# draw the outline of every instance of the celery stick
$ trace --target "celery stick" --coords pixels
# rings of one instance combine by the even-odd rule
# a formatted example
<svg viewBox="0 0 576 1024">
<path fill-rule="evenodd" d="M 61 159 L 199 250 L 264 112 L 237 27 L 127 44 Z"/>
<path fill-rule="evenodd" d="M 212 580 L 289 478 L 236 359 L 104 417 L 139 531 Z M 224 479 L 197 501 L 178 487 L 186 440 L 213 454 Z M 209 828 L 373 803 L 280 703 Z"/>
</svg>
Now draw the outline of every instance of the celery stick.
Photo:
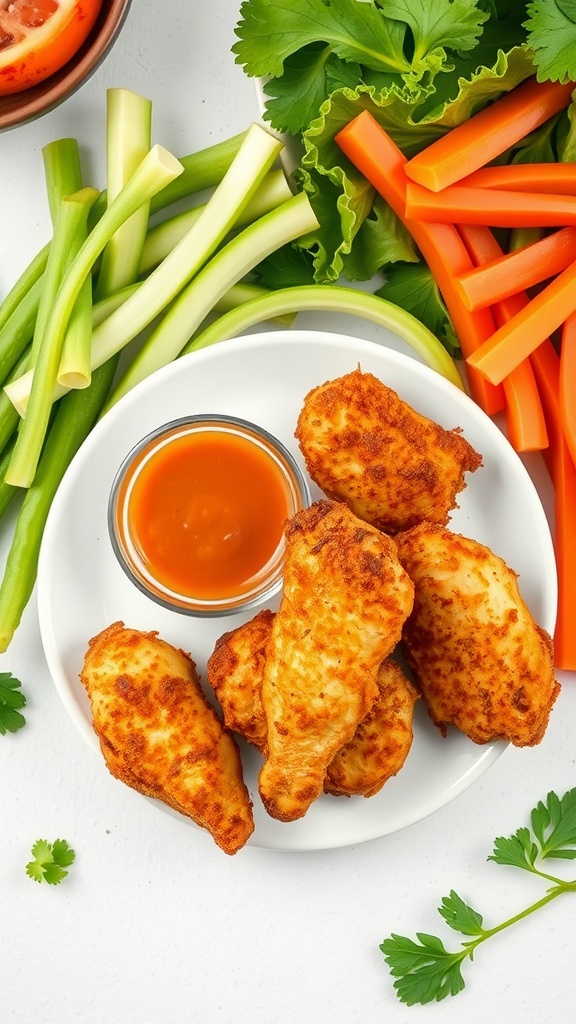
<svg viewBox="0 0 576 1024">
<path fill-rule="evenodd" d="M 113 359 L 94 374 L 90 387 L 82 391 L 72 391 L 59 405 L 54 419 L 51 425 L 33 484 L 25 494 L 17 520 L 0 587 L 0 652 L 7 649 L 18 626 L 35 584 L 41 539 L 49 510 L 57 488 L 72 458 L 92 428 L 107 394 L 115 371 L 117 361 Z"/>
<path fill-rule="evenodd" d="M 184 169 L 181 177 L 165 186 L 156 196 L 152 197 L 150 205 L 150 214 L 155 213 L 176 201 L 185 198 L 189 195 L 218 185 L 228 171 L 245 139 L 248 130 L 191 154 L 180 158 Z"/>
<path fill-rule="evenodd" d="M 168 181 L 181 173 L 181 165 L 166 149 L 155 145 L 145 157 L 124 188 L 91 231 L 72 264 L 63 281 L 53 306 L 45 333 L 50 350 L 61 350 L 62 342 L 73 306 L 84 281 L 112 234 L 145 201 Z M 42 401 L 44 411 L 52 401 L 53 388 L 49 391 L 45 383 L 46 396 Z M 32 467 L 32 458 L 25 474 L 19 475 L 20 480 L 28 478 Z M 33 449 L 38 450 L 38 434 Z M 117 346 L 116 352 L 123 346 L 124 342 Z"/>
<path fill-rule="evenodd" d="M 57 382 L 69 388 L 85 388 L 89 386 L 91 379 L 91 343 L 93 318 L 92 313 L 93 303 L 91 275 L 88 275 L 83 282 L 79 293 L 74 303 L 63 340 L 56 378 Z M 84 231 L 84 240 L 87 235 Z"/>
<path fill-rule="evenodd" d="M 32 482 L 48 425 L 52 403 L 52 396 L 56 382 L 64 332 L 54 333 L 45 328 L 41 331 L 36 330 L 32 345 L 31 356 L 34 372 L 27 415 L 21 426 L 8 470 L 5 477 L 6 482 L 15 486 L 28 487 Z M 80 247 L 78 240 L 85 236 L 88 213 L 98 194 L 95 189 L 87 188 L 61 200 L 61 209 L 57 217 L 45 278 L 54 278 L 56 290 L 63 278 L 63 269 L 67 266 L 71 254 L 76 255 Z M 40 319 L 40 310 L 37 325 Z"/>
<path fill-rule="evenodd" d="M 48 144 L 42 149 L 49 207 L 53 225 L 55 218 L 55 213 L 60 201 L 64 196 L 77 191 L 82 187 L 82 182 L 78 146 L 75 139 L 63 139 Z M 30 290 L 43 275 L 47 264 L 50 245 L 49 242 L 34 258 L 23 272 L 0 306 L 0 331 L 18 309 Z"/>
<path fill-rule="evenodd" d="M 82 175 L 79 150 L 77 140 L 73 138 L 64 138 L 49 143 L 43 147 L 42 151 L 47 189 L 49 207 L 53 226 L 59 213 L 61 199 L 78 191 L 82 186 Z"/>
<path fill-rule="evenodd" d="M 228 172 L 214 193 L 205 210 L 182 240 L 153 273 L 143 282 L 135 295 L 120 306 L 110 317 L 94 330 L 92 338 L 92 368 L 102 363 L 132 340 L 176 295 L 205 262 L 226 234 L 259 185 L 283 145 L 268 132 L 254 123 L 248 131 L 241 147 Z M 114 208 L 114 202 L 94 228 L 88 242 L 101 228 L 107 216 Z M 105 353 L 102 357 L 93 357 L 98 352 Z M 54 310 L 60 315 L 60 309 L 57 303 Z M 13 388 L 6 392 L 12 397 Z"/>
<path fill-rule="evenodd" d="M 407 311 L 385 299 L 357 289 L 332 285 L 309 285 L 283 288 L 247 302 L 224 315 L 194 338 L 183 348 L 182 355 L 234 337 L 256 324 L 281 314 L 312 311 L 348 314 L 373 322 L 395 333 L 416 351 L 428 365 L 464 391 L 463 383 L 452 358 L 433 333 Z"/>
<path fill-rule="evenodd" d="M 9 319 L 0 330 L 0 383 L 4 383 L 13 367 L 33 337 L 40 299 L 44 286 L 44 278 L 42 277 L 35 281 L 24 295 Z"/>
<path fill-rule="evenodd" d="M 254 299 L 270 295 L 270 289 L 254 282 L 240 281 L 230 287 L 216 302 L 214 306 L 214 311 L 219 314 L 223 314 L 235 309 L 239 306 Z M 296 312 L 277 315 L 271 318 L 276 322 L 289 326 L 293 323 L 296 316 Z"/>
<path fill-rule="evenodd" d="M 7 484 L 4 478 L 9 463 L 14 444 L 14 438 L 11 438 L 0 455 L 0 518 L 9 506 L 16 493 L 21 493 L 19 489 Z"/>
<path fill-rule="evenodd" d="M 113 88 L 107 91 L 106 149 L 107 153 L 107 200 L 108 206 L 114 200 L 151 147 L 152 102 L 129 89 Z M 148 225 L 149 205 L 147 201 L 112 235 L 104 250 L 96 288 L 96 296 L 101 297 L 115 292 L 137 280 L 140 258 Z"/>
<path fill-rule="evenodd" d="M 0 451 L 3 451 L 20 422 L 20 415 L 4 390 L 0 391 Z M 13 368 L 7 380 L 12 381 L 18 378 L 21 379 L 26 373 L 30 364 L 30 359 L 31 347 L 30 344 Z"/>
<path fill-rule="evenodd" d="M 24 298 L 32 287 L 43 275 L 47 262 L 50 243 L 47 243 L 33 259 L 23 272 L 5 297 L 0 307 L 0 331 L 15 312 Z"/>
<path fill-rule="evenodd" d="M 231 285 L 240 280 L 263 259 L 278 248 L 317 228 L 318 222 L 305 193 L 300 193 L 243 230 L 215 255 L 180 294 L 157 327 L 150 335 L 130 365 L 107 404 L 108 408 L 135 385 L 157 369 L 176 358 L 201 322 Z M 105 353 L 109 352 L 115 340 L 107 337 L 106 320 L 100 329 L 99 344 L 107 341 Z M 92 353 L 96 359 L 95 343 Z"/>
<path fill-rule="evenodd" d="M 184 236 L 206 207 L 206 203 L 181 212 L 149 229 L 144 244 L 138 274 L 143 275 L 148 273 L 161 262 Z M 261 185 L 236 220 L 235 228 L 242 227 L 252 222 L 290 198 L 291 192 L 283 170 L 271 170 L 264 178 Z"/>
</svg>

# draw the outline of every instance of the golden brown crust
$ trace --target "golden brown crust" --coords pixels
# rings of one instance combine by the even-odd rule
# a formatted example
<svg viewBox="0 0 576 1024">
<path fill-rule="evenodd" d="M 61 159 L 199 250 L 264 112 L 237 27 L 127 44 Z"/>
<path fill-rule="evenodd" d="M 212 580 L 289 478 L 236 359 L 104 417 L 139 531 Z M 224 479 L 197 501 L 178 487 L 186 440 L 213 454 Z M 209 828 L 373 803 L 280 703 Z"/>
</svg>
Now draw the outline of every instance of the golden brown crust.
<svg viewBox="0 0 576 1024">
<path fill-rule="evenodd" d="M 222 709 L 225 727 L 237 733 L 262 752 L 266 752 L 267 738 L 266 720 L 261 699 L 261 691 L 267 647 L 275 615 L 272 611 L 264 609 L 247 622 L 221 636 L 216 642 L 214 649 L 207 662 L 207 681 L 214 691 Z"/>
<path fill-rule="evenodd" d="M 396 538 L 400 559 L 415 585 L 415 606 L 403 629 L 403 642 L 407 658 L 419 681 L 432 718 L 444 733 L 451 722 L 478 744 L 502 738 L 517 746 L 530 746 L 541 742 L 560 686 L 554 678 L 553 650 L 550 636 L 536 624 L 519 591 L 516 574 L 486 546 L 434 524 L 422 524 Z"/>
<path fill-rule="evenodd" d="M 358 727 L 351 741 L 340 749 L 328 767 L 324 786 L 325 792 L 343 796 L 361 795 L 369 798 L 379 792 L 388 780 L 396 775 L 404 765 L 413 741 L 413 712 L 415 703 L 420 695 L 397 663 L 388 658 L 382 662 L 377 675 L 378 694 L 370 710 Z"/>
<path fill-rule="evenodd" d="M 450 510 L 457 507 L 456 496 L 465 486 L 465 473 L 475 471 L 483 460 L 464 437 L 459 429 L 447 430 L 418 413 L 373 375 L 357 370 L 313 389 L 305 398 L 295 432 L 310 476 L 329 498 L 345 502 L 357 516 L 389 534 L 395 534 L 424 520 L 447 524 Z"/>
<path fill-rule="evenodd" d="M 323 792 L 338 796 L 373 796 L 404 764 L 413 740 L 412 720 L 414 704 L 419 695 L 398 664 L 386 658 L 377 672 L 378 693 L 370 709 L 349 742 L 338 751 L 326 771 Z M 266 721 L 261 701 L 261 689 L 267 648 L 275 613 L 265 611 L 220 637 L 208 662 L 208 681 L 213 687 L 222 707 L 225 724 L 266 754 Z"/>
<path fill-rule="evenodd" d="M 159 799 L 209 831 L 218 845 L 228 854 L 233 854 L 246 843 L 254 828 L 251 803 L 243 779 L 239 754 L 235 741 L 224 729 L 214 710 L 207 702 L 198 681 L 194 664 L 189 656 L 159 638 L 156 632 L 144 632 L 128 628 L 121 622 L 115 622 L 89 641 L 80 678 L 91 700 L 94 729 L 110 772 L 117 778 L 145 795 Z"/>
<path fill-rule="evenodd" d="M 288 525 L 283 595 L 268 644 L 262 688 L 262 701 L 267 723 L 268 753 L 259 777 L 259 790 L 265 808 L 274 817 L 288 822 L 302 816 L 323 790 L 327 767 L 339 749 L 349 742 L 377 696 L 376 676 L 380 664 L 396 645 L 413 601 L 413 586 L 400 565 L 393 541 L 353 515 L 345 505 L 322 500 L 296 514 Z"/>
</svg>

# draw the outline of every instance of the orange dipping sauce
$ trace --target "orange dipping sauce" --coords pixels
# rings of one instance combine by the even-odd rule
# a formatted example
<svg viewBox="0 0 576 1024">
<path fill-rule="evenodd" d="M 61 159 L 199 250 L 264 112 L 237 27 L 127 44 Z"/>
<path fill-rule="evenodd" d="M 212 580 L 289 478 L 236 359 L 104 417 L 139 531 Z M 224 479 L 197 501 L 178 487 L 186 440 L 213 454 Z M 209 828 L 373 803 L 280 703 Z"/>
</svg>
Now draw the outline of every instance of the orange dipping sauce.
<svg viewBox="0 0 576 1024">
<path fill-rule="evenodd" d="M 151 588 L 151 596 L 166 604 L 175 596 L 184 606 L 189 598 L 195 605 L 213 605 L 216 612 L 222 602 L 232 601 L 234 608 L 281 578 L 285 523 L 306 501 L 299 488 L 298 471 L 287 452 L 271 437 L 250 424 L 238 426 L 221 417 L 216 420 L 169 425 L 165 432 L 144 442 L 128 464 L 118 488 L 115 519 L 121 559 L 128 562 L 129 574 L 136 574 L 136 582 Z"/>
</svg>

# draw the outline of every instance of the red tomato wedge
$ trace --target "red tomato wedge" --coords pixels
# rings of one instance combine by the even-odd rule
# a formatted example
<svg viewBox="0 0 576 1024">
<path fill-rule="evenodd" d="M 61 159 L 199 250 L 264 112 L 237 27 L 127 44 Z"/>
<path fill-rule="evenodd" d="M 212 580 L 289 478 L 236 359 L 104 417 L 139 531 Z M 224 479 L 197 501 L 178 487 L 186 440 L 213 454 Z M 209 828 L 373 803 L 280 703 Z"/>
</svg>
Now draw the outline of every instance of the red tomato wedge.
<svg viewBox="0 0 576 1024">
<path fill-rule="evenodd" d="M 81 46 L 93 27 L 103 0 L 0 0 L 0 96 L 25 90 L 44 80 L 65 65 Z"/>
</svg>

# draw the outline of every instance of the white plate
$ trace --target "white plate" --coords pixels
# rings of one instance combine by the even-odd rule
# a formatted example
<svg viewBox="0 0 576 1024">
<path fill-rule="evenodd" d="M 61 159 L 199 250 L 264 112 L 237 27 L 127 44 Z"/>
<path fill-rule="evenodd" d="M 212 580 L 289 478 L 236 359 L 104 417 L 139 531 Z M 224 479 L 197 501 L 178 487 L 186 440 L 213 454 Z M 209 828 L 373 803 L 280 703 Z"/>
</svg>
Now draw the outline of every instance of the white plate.
<svg viewBox="0 0 576 1024">
<path fill-rule="evenodd" d="M 556 611 L 556 580 L 553 550 L 546 518 L 536 491 L 524 467 L 499 430 L 464 393 L 413 358 L 373 342 L 326 332 L 284 331 L 247 336 L 182 358 L 154 375 L 129 393 L 94 429 L 69 468 L 52 505 L 41 550 L 38 580 L 39 625 L 48 665 L 64 705 L 83 736 L 100 760 L 94 770 L 107 771 L 92 727 L 89 702 L 78 677 L 89 638 L 117 619 L 132 628 L 156 629 L 164 639 L 191 652 L 201 674 L 217 637 L 242 621 L 241 615 L 203 621 L 169 612 L 152 603 L 130 583 L 115 560 L 107 534 L 107 499 L 114 475 L 125 454 L 144 435 L 165 421 L 191 413 L 225 413 L 249 418 L 279 437 L 303 465 L 293 433 L 303 398 L 312 387 L 360 366 L 392 387 L 417 410 L 448 428 L 459 426 L 484 459 L 484 466 L 469 477 L 451 521 L 451 527 L 488 545 L 519 573 L 520 588 L 536 620 L 552 633 Z M 465 790 L 494 763 L 506 747 L 501 742 L 478 746 L 453 729 L 444 740 L 428 718 L 424 706 L 417 706 L 414 743 L 403 770 L 372 799 L 321 797 L 302 820 L 288 824 L 275 821 L 264 812 L 257 791 L 258 755 L 243 749 L 246 780 L 254 802 L 256 825 L 251 844 L 270 849 L 307 850 L 344 846 L 387 835 L 425 817 Z"/>
</svg>

